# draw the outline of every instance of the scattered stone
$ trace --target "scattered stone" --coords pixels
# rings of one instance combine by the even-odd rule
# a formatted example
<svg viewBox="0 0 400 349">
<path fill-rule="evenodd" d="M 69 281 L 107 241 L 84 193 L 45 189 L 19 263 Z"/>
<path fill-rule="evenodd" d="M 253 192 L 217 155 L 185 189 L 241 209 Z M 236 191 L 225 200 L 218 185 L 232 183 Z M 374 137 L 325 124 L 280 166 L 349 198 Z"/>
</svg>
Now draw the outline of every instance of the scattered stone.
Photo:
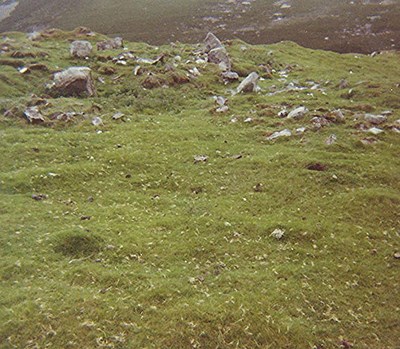
<svg viewBox="0 0 400 349">
<path fill-rule="evenodd" d="M 308 109 L 306 107 L 302 106 L 291 111 L 287 116 L 288 119 L 299 119 L 305 116 L 305 115 L 308 111 Z"/>
<path fill-rule="evenodd" d="M 96 90 L 94 84 L 91 73 L 91 69 L 87 67 L 72 67 L 60 72 L 55 74 L 53 82 L 49 87 L 50 89 L 50 93 L 56 96 L 72 97 L 75 96 L 84 96 L 91 97 L 96 95 Z"/>
<path fill-rule="evenodd" d="M 71 112 L 57 112 L 52 114 L 48 117 L 52 120 L 67 122 L 74 120 L 77 115 L 79 115 L 79 113 Z M 80 115 L 82 115 L 81 113 Z"/>
<path fill-rule="evenodd" d="M 44 122 L 45 121 L 43 116 L 40 112 L 38 106 L 34 106 L 27 108 L 24 113 L 24 115 L 29 123 L 34 124 L 39 124 Z"/>
<path fill-rule="evenodd" d="M 338 123 L 344 123 L 345 121 L 345 117 L 341 110 L 339 109 L 332 111 L 329 115 L 333 122 Z"/>
<path fill-rule="evenodd" d="M 99 51 L 116 49 L 124 47 L 123 46 L 123 39 L 120 37 L 116 37 L 116 38 L 105 40 L 97 43 L 97 50 Z"/>
<path fill-rule="evenodd" d="M 245 123 L 249 123 L 253 122 L 253 119 L 250 117 L 249 117 L 245 119 L 244 122 Z"/>
<path fill-rule="evenodd" d="M 126 115 L 121 112 L 118 112 L 116 113 L 112 116 L 112 120 L 123 120 L 125 116 Z"/>
<path fill-rule="evenodd" d="M 80 58 L 85 58 L 90 56 L 93 48 L 90 42 L 86 41 L 79 40 L 71 42 L 70 52 L 73 57 Z"/>
<path fill-rule="evenodd" d="M 278 113 L 278 117 L 283 118 L 287 117 L 289 113 L 285 108 L 284 110 L 282 110 Z"/>
<path fill-rule="evenodd" d="M 94 36 L 95 34 L 92 30 L 86 27 L 82 26 L 75 28 L 74 31 L 75 35 L 80 36 Z"/>
<path fill-rule="evenodd" d="M 255 192 L 262 192 L 263 190 L 263 184 L 261 183 L 257 183 L 257 184 L 253 186 L 254 193 Z"/>
<path fill-rule="evenodd" d="M 306 166 L 306 167 L 308 170 L 317 171 L 326 171 L 328 167 L 327 165 L 320 163 L 316 162 L 318 163 L 312 163 Z"/>
<path fill-rule="evenodd" d="M 233 82 L 239 80 L 239 75 L 235 72 L 229 71 L 225 71 L 221 73 L 221 75 L 225 83 L 228 83 Z"/>
<path fill-rule="evenodd" d="M 217 113 L 225 113 L 229 111 L 229 107 L 225 105 L 224 106 L 218 107 L 216 110 Z"/>
<path fill-rule="evenodd" d="M 361 142 L 362 144 L 367 145 L 371 145 L 376 143 L 379 141 L 376 138 L 372 137 L 367 137 L 361 140 Z"/>
<path fill-rule="evenodd" d="M 377 135 L 380 134 L 384 132 L 383 130 L 379 128 L 374 127 L 369 129 L 368 128 L 367 132 L 373 134 L 373 135 Z"/>
<path fill-rule="evenodd" d="M 290 130 L 289 129 L 285 129 L 285 130 L 275 132 L 269 136 L 268 135 L 267 140 L 273 140 L 282 137 L 290 137 L 292 134 Z"/>
<path fill-rule="evenodd" d="M 336 143 L 337 140 L 337 136 L 335 134 L 331 134 L 325 141 L 325 144 L 328 145 L 334 145 L 332 144 Z"/>
<path fill-rule="evenodd" d="M 387 116 L 383 115 L 365 114 L 364 119 L 368 122 L 375 125 L 379 125 L 387 121 Z"/>
<path fill-rule="evenodd" d="M 313 124 L 315 128 L 315 129 L 319 129 L 325 126 L 329 125 L 329 121 L 324 117 L 320 116 L 316 116 L 311 119 L 311 121 Z"/>
<path fill-rule="evenodd" d="M 91 122 L 93 126 L 97 126 L 95 127 L 103 125 L 103 122 L 101 118 L 99 117 L 94 117 Z"/>
<path fill-rule="evenodd" d="M 394 255 L 395 260 L 396 259 L 400 259 L 400 252 L 395 252 Z"/>
<path fill-rule="evenodd" d="M 216 96 L 218 97 L 214 97 L 216 102 L 219 106 L 223 106 L 226 105 L 227 101 L 227 99 L 225 97 L 221 96 Z"/>
<path fill-rule="evenodd" d="M 194 162 L 195 164 L 200 163 L 204 163 L 208 161 L 208 156 L 204 155 L 197 155 L 195 156 L 194 157 Z"/>
<path fill-rule="evenodd" d="M 280 240 L 284 237 L 285 233 L 285 231 L 281 229 L 276 229 L 269 235 L 272 237 L 278 240 Z"/>
<path fill-rule="evenodd" d="M 201 74 L 197 67 L 193 67 L 195 68 L 189 69 L 189 72 L 192 77 L 199 77 Z"/>
<path fill-rule="evenodd" d="M 296 134 L 299 135 L 303 134 L 307 130 L 306 127 L 300 127 L 302 128 L 297 128 L 296 130 Z"/>
<path fill-rule="evenodd" d="M 48 196 L 44 194 L 33 194 L 31 197 L 32 199 L 36 201 L 40 201 L 44 200 L 48 198 Z"/>
<path fill-rule="evenodd" d="M 247 76 L 240 84 L 237 88 L 236 93 L 238 94 L 243 92 L 245 93 L 252 92 L 256 92 L 260 90 L 260 89 L 257 84 L 259 79 L 259 75 L 255 72 L 253 72 Z"/>
</svg>

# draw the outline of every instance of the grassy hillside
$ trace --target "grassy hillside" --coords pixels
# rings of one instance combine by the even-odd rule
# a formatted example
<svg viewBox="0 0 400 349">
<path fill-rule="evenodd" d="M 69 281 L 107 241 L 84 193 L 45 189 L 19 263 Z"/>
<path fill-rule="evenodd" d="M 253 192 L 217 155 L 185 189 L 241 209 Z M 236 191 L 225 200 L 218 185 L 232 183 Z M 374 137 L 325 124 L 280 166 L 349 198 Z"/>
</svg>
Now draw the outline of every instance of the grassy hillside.
<svg viewBox="0 0 400 349">
<path fill-rule="evenodd" d="M 0 251 L 0 348 L 350 348 L 398 349 L 399 307 L 399 261 L 394 254 L 400 250 L 400 135 L 397 131 L 400 112 L 398 53 L 389 53 L 376 56 L 344 55 L 307 49 L 289 42 L 266 46 L 252 46 L 240 41 L 225 43 L 236 71 L 243 77 L 254 70 L 264 76 L 258 93 L 230 95 L 239 83 L 224 85 L 216 65 L 196 63 L 194 54 L 202 46 L 180 45 L 155 47 L 139 43 L 126 43 L 127 48 L 140 58 L 154 58 L 164 52 L 166 63 L 141 66 L 165 84 L 163 88 L 143 89 L 147 75 L 135 76 L 132 72 L 137 63 L 130 60 L 125 67 L 110 62 L 121 50 L 96 53 L 88 61 L 69 58 L 69 41 L 78 37 L 74 32 L 56 32 L 44 40 L 33 44 L 20 33 L 6 33 L 1 40 L 11 48 L 0 56 L 0 112 L 0 137 Z M 88 99 L 47 97 L 45 88 L 54 70 L 83 64 L 92 68 L 99 96 Z M 69 123 L 47 120 L 45 125 L 29 125 L 22 116 L 24 109 L 42 97 L 49 103 L 39 106 L 46 118 L 55 112 L 81 112 Z M 393 112 L 386 123 L 379 126 L 384 132 L 375 136 L 363 130 L 365 112 L 377 114 L 389 109 Z M 345 117 L 345 123 L 332 122 L 319 129 L 310 119 L 329 115 L 340 107 Z M 290 109 L 304 105 L 311 111 L 301 120 L 289 120 L 276 116 L 284 108 Z M 307 127 L 305 133 L 268 142 L 266 135 L 288 128 L 294 133 L 299 127 Z M 216 114 L 213 96 L 228 97 L 229 112 Z M 49 71 L 34 70 L 29 74 L 20 74 L 16 68 L 39 62 L 45 64 Z M 181 85 L 189 70 L 197 67 L 201 75 Z M 280 241 L 270 235 L 278 227 L 286 232 Z M 126 114 L 125 121 L 111 120 L 116 111 Z M 105 125 L 92 126 L 91 119 L 99 115 Z M 262 64 L 272 67 L 272 79 L 263 71 Z M 326 139 L 334 133 L 337 142 L 327 146 Z M 198 154 L 209 157 L 206 162 L 193 161 Z M 32 195 L 46 195 L 43 200 L 32 200 Z M 104 36 L 88 37 L 94 44 Z"/>
</svg>

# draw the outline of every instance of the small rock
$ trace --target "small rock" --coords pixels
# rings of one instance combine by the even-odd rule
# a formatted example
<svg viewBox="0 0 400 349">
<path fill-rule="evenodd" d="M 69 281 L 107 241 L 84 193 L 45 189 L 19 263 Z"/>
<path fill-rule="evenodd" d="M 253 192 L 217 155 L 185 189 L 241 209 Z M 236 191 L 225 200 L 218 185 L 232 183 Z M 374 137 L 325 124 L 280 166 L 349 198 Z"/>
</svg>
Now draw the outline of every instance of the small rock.
<svg viewBox="0 0 400 349">
<path fill-rule="evenodd" d="M 99 117 L 94 117 L 91 122 L 93 126 L 97 126 L 96 127 L 104 124 L 103 123 L 103 122 L 101 118 Z"/>
<path fill-rule="evenodd" d="M 259 75 L 255 72 L 253 72 L 247 76 L 240 84 L 237 88 L 236 93 L 238 94 L 242 92 L 246 93 L 251 92 L 256 92 L 260 90 L 260 89 L 257 84 L 259 79 Z"/>
<path fill-rule="evenodd" d="M 45 121 L 43 116 L 40 112 L 38 107 L 36 106 L 32 106 L 34 107 L 30 107 L 25 110 L 24 115 L 29 123 L 33 124 L 37 124 L 42 123 Z"/>
<path fill-rule="evenodd" d="M 384 132 L 383 130 L 379 128 L 374 127 L 369 129 L 368 128 L 367 132 L 373 134 L 373 135 L 377 135 L 380 134 Z"/>
<path fill-rule="evenodd" d="M 245 123 L 249 123 L 253 122 L 253 119 L 250 117 L 249 117 L 245 119 L 244 122 Z"/>
<path fill-rule="evenodd" d="M 283 118 L 287 117 L 289 112 L 285 109 L 283 110 L 282 110 L 278 113 L 278 117 Z"/>
<path fill-rule="evenodd" d="M 395 254 L 393 255 L 395 259 L 400 259 L 400 252 L 395 252 L 397 253 L 393 253 Z"/>
<path fill-rule="evenodd" d="M 115 113 L 112 117 L 112 120 L 120 120 L 124 118 L 125 116 L 126 115 L 121 112 L 119 112 Z"/>
<path fill-rule="evenodd" d="M 233 82 L 239 80 L 239 75 L 235 72 L 229 71 L 225 71 L 221 73 L 221 75 L 223 79 L 226 83 Z"/>
<path fill-rule="evenodd" d="M 367 145 L 371 145 L 376 143 L 379 141 L 376 138 L 372 137 L 367 137 L 361 140 L 361 142 L 362 144 Z"/>
<path fill-rule="evenodd" d="M 214 97 L 214 98 L 216 102 L 219 106 L 223 106 L 226 105 L 227 101 L 227 99 L 225 97 L 221 96 L 218 96 Z"/>
<path fill-rule="evenodd" d="M 383 115 L 365 114 L 364 118 L 365 120 L 366 121 L 372 124 L 377 125 L 381 124 L 387 121 L 387 116 Z"/>
<path fill-rule="evenodd" d="M 115 49 L 124 47 L 123 46 L 123 39 L 120 37 L 116 37 L 116 38 L 105 40 L 97 43 L 97 50 L 99 51 Z"/>
<path fill-rule="evenodd" d="M 267 140 L 273 140 L 282 137 L 290 137 L 292 134 L 290 130 L 289 129 L 285 129 L 285 130 L 275 132 L 269 136 L 268 135 Z"/>
<path fill-rule="evenodd" d="M 345 122 L 345 117 L 341 110 L 339 108 L 338 110 L 334 110 L 331 114 L 334 120 L 333 121 L 337 123 L 341 123 Z"/>
<path fill-rule="evenodd" d="M 307 131 L 306 127 L 300 127 L 302 128 L 297 128 L 296 130 L 296 134 L 299 135 L 305 133 L 306 129 Z"/>
<path fill-rule="evenodd" d="M 194 162 L 195 164 L 203 162 L 203 163 L 208 161 L 208 156 L 204 155 L 197 155 L 195 156 L 194 157 Z"/>
<path fill-rule="evenodd" d="M 287 116 L 288 119 L 299 119 L 305 116 L 305 115 L 308 111 L 308 109 L 306 107 L 302 106 L 291 111 Z"/>
<path fill-rule="evenodd" d="M 41 201 L 47 199 L 48 197 L 47 195 L 43 194 L 34 194 L 31 196 L 33 200 L 37 201 Z"/>
<path fill-rule="evenodd" d="M 76 40 L 78 41 L 74 41 L 71 43 L 70 52 L 73 57 L 80 58 L 85 58 L 90 56 L 93 48 L 90 42 L 88 41 Z"/>
<path fill-rule="evenodd" d="M 285 233 L 285 231 L 281 229 L 276 229 L 269 235 L 272 237 L 278 240 L 280 240 L 284 237 Z"/>
<path fill-rule="evenodd" d="M 224 106 L 218 107 L 216 110 L 217 113 L 225 113 L 229 111 L 229 107 L 225 105 Z"/>
<path fill-rule="evenodd" d="M 331 145 L 335 143 L 336 143 L 337 139 L 337 136 L 335 134 L 331 134 L 325 141 L 326 146 L 327 145 Z"/>
</svg>

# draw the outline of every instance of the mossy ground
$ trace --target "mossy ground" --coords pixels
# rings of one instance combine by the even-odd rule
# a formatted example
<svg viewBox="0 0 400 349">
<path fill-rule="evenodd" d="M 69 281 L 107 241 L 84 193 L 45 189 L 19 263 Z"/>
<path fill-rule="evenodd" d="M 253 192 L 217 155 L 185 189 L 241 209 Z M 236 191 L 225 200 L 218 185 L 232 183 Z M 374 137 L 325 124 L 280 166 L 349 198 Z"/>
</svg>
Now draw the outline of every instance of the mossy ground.
<svg viewBox="0 0 400 349">
<path fill-rule="evenodd" d="M 41 61 L 52 71 L 73 65 L 89 65 L 97 78 L 102 65 L 112 65 L 117 71 L 113 76 L 103 76 L 105 84 L 97 83 L 98 96 L 90 99 L 61 98 L 48 100 L 52 104 L 42 111 L 46 115 L 56 111 L 85 112 L 85 116 L 69 124 L 56 123 L 45 126 L 30 126 L 20 117 L 32 94 L 41 96 L 51 73 L 37 70 L 27 75 L 19 74 L 13 65 L 0 65 L 0 107 L 3 111 L 14 107 L 16 118 L 0 118 L 0 209 L 1 279 L 0 348 L 338 348 L 344 338 L 358 348 L 398 349 L 399 307 L 399 261 L 392 256 L 399 250 L 400 212 L 400 136 L 387 127 L 372 146 L 361 142 L 367 135 L 355 127 L 358 112 L 392 110 L 387 126 L 400 118 L 399 56 L 393 53 L 375 57 L 347 55 L 308 50 L 288 42 L 269 46 L 252 46 L 236 41 L 227 46 L 237 72 L 261 71 L 260 64 L 269 64 L 277 71 L 271 80 L 260 81 L 261 93 L 229 96 L 237 84 L 223 85 L 213 64 L 199 66 L 201 76 L 184 85 L 144 90 L 141 85 L 143 78 L 132 75 L 134 64 L 123 67 L 98 59 L 121 51 L 100 53 L 85 62 L 69 58 L 69 40 L 76 36 L 65 32 L 32 45 L 20 34 L 9 33 L 13 50 L 48 53 L 47 57 L 19 59 L 25 64 Z M 144 44 L 126 43 L 137 56 L 153 58 L 162 52 L 171 60 L 180 54 L 177 70 L 182 73 L 196 65 L 190 57 L 198 47 L 181 44 L 156 48 Z M 285 128 L 310 127 L 310 117 L 338 108 L 344 109 L 347 122 L 269 142 L 264 135 Z M 311 111 L 303 120 L 289 121 L 276 117 L 279 110 L 305 104 Z M 304 87 L 309 81 L 318 82 L 324 90 L 289 91 L 268 95 L 292 81 Z M 214 95 L 228 96 L 230 111 L 226 114 L 215 114 Z M 326 171 L 309 171 L 306 165 L 317 162 L 328 166 Z M 276 227 L 287 231 L 282 241 L 269 236 Z M 105 125 L 96 128 L 89 122 L 93 116 L 102 116 Z M 125 122 L 110 120 L 116 110 L 126 114 Z M 145 67 L 157 75 L 165 74 L 163 66 Z M 327 147 L 324 139 L 336 133 L 337 143 Z M 194 155 L 208 155 L 206 163 L 194 163 Z M 34 201 L 31 194 L 48 194 L 46 200 Z M 337 87 L 342 79 L 348 80 L 348 89 Z M 286 83 L 277 72 L 285 70 L 288 76 Z M 17 61 L 6 54 L 0 59 Z M 252 123 L 242 122 L 250 116 Z"/>
</svg>

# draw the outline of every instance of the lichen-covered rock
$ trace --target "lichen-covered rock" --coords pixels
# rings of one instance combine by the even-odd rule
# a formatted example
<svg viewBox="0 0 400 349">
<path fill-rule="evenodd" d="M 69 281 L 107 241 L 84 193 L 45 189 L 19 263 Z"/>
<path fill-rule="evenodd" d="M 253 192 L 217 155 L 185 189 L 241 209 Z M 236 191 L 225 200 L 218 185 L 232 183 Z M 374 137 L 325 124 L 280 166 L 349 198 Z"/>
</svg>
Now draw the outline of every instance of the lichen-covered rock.
<svg viewBox="0 0 400 349">
<path fill-rule="evenodd" d="M 257 84 L 259 79 L 259 75 L 255 72 L 253 72 L 247 76 L 240 84 L 237 89 L 236 93 L 240 93 L 242 92 L 246 93 L 251 92 L 256 92 L 260 89 L 259 88 Z"/>
<path fill-rule="evenodd" d="M 63 96 L 67 97 L 72 96 L 91 97 L 96 95 L 96 89 L 92 77 L 91 73 L 91 69 L 87 67 L 71 67 L 67 69 L 54 75 L 53 83 L 49 87 L 49 91 L 53 96 L 58 97 Z"/>
<path fill-rule="evenodd" d="M 90 56 L 93 48 L 90 42 L 86 41 L 79 40 L 71 42 L 70 52 L 73 57 L 80 58 L 85 58 Z"/>
<path fill-rule="evenodd" d="M 124 47 L 123 46 L 123 39 L 120 37 L 116 37 L 116 38 L 105 40 L 97 43 L 97 49 L 98 51 L 109 50 L 120 48 Z"/>
</svg>

